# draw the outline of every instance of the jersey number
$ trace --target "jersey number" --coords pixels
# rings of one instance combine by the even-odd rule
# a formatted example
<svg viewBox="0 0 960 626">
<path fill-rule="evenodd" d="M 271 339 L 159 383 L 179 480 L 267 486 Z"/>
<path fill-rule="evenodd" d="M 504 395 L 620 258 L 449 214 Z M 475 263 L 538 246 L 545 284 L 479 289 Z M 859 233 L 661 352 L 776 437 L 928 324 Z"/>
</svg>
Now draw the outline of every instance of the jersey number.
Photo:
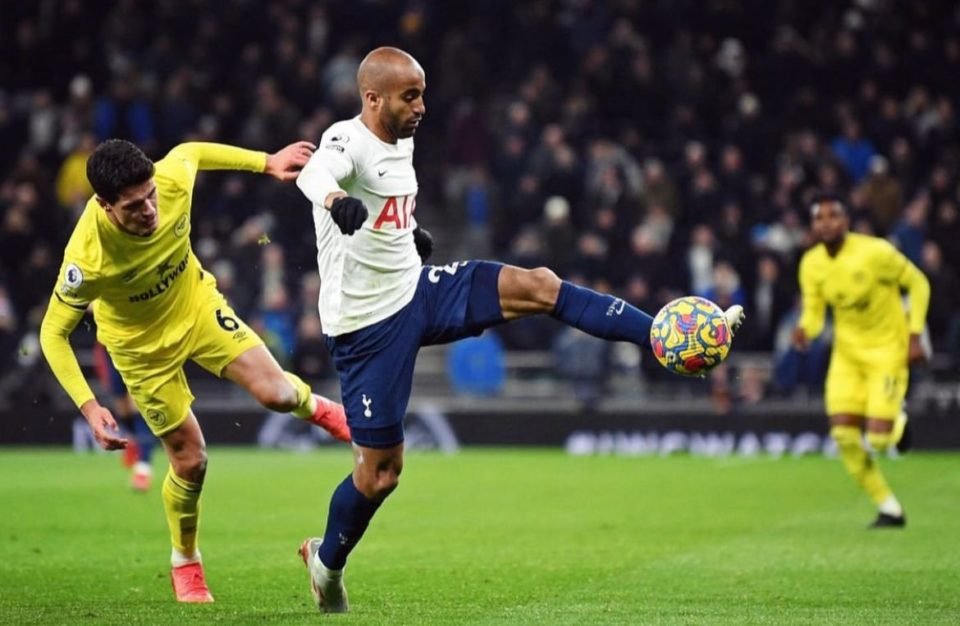
<svg viewBox="0 0 960 626">
<path fill-rule="evenodd" d="M 221 309 L 216 309 L 216 316 L 217 322 L 221 328 L 230 332 L 235 331 L 239 328 L 239 322 L 235 318 L 228 316 L 224 316 Z"/>
<path fill-rule="evenodd" d="M 428 274 L 429 281 L 435 284 L 439 282 L 440 278 L 440 272 L 444 272 L 450 275 L 455 275 L 456 271 L 467 263 L 466 261 L 458 261 L 442 266 L 432 266 Z"/>
</svg>

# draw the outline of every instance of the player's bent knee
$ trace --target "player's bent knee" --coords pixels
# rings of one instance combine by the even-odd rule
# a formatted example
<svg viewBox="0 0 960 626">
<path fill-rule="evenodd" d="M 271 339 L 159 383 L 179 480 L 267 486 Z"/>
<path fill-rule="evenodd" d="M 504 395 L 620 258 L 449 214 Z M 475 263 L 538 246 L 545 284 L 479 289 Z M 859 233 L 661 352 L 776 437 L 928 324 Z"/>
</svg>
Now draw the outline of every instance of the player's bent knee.
<svg viewBox="0 0 960 626">
<path fill-rule="evenodd" d="M 531 300 L 542 307 L 545 311 L 551 311 L 556 304 L 560 289 L 561 281 L 554 271 L 546 267 L 538 267 L 525 272 L 528 283 L 528 290 Z"/>
<path fill-rule="evenodd" d="M 374 466 L 358 468 L 354 474 L 354 479 L 358 489 L 364 496 L 371 500 L 380 502 L 387 498 L 399 485 L 399 477 L 402 471 L 402 460 L 389 459 Z"/>
<path fill-rule="evenodd" d="M 833 439 L 840 448 L 859 446 L 861 441 L 861 432 L 859 428 L 847 425 L 836 425 L 830 428 L 830 434 Z"/>
<path fill-rule="evenodd" d="M 873 451 L 878 452 L 883 452 L 889 449 L 893 443 L 892 433 L 888 432 L 876 432 L 868 431 L 866 435 L 867 442 Z"/>
<path fill-rule="evenodd" d="M 358 490 L 367 498 L 372 501 L 381 502 L 387 498 L 399 485 L 399 473 L 395 472 L 380 472 L 373 476 L 364 476 L 356 481 Z"/>
<path fill-rule="evenodd" d="M 203 483 L 207 467 L 208 458 L 205 448 L 199 448 L 186 451 L 184 451 L 170 459 L 175 474 L 179 477 L 194 483 L 200 484 Z"/>
</svg>

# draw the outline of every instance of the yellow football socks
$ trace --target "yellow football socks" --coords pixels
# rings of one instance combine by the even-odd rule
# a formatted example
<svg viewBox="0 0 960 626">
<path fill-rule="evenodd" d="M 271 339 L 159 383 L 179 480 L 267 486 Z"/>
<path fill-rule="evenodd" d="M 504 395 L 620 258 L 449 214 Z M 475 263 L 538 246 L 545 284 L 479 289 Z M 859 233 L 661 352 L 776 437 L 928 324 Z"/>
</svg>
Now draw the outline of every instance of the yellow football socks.
<svg viewBox="0 0 960 626">
<path fill-rule="evenodd" d="M 304 419 L 311 417 L 316 409 L 316 401 L 308 384 L 296 375 L 289 372 L 284 373 L 296 390 L 298 398 L 298 406 L 290 413 L 296 417 Z"/>
<path fill-rule="evenodd" d="M 171 466 L 163 482 L 162 489 L 162 501 L 170 530 L 174 553 L 189 560 L 198 555 L 197 544 L 199 514 L 200 510 L 199 503 L 202 485 L 188 481 L 175 475 Z"/>
<path fill-rule="evenodd" d="M 880 471 L 879 467 L 872 455 L 864 448 L 860 429 L 853 426 L 833 426 L 830 432 L 837 445 L 840 458 L 848 472 L 878 507 L 893 494 Z"/>
</svg>

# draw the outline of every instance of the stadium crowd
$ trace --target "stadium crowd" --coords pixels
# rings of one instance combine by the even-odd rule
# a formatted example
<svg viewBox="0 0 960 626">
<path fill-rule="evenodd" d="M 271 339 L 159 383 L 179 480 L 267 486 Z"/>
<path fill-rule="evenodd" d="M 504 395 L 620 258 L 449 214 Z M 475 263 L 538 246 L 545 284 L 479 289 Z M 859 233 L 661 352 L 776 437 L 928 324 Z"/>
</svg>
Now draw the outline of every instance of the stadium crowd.
<svg viewBox="0 0 960 626">
<path fill-rule="evenodd" d="M 196 0 L 82 2 L 78 0 L 13 1 L 0 8 L 0 345 L 5 365 L 38 326 L 72 225 L 92 192 L 85 178 L 85 159 L 97 142 L 112 136 L 131 139 L 155 159 L 185 140 L 217 141 L 271 151 L 299 138 L 316 141 L 327 124 L 358 112 L 355 75 L 362 54 L 376 45 L 400 45 L 422 60 L 427 74 L 427 117 L 417 136 L 418 220 L 432 231 L 446 255 L 491 257 L 527 266 L 543 264 L 619 295 L 651 313 L 675 294 L 698 293 L 725 305 L 741 302 L 751 316 L 737 348 L 764 351 L 782 348 L 782 328 L 794 318 L 797 297 L 796 262 L 809 241 L 806 204 L 816 189 L 848 196 L 855 230 L 889 237 L 927 273 L 933 289 L 929 323 L 934 345 L 941 353 L 960 353 L 960 81 L 960 7 L 934 0 L 565 0 L 446 2 L 370 0 L 201 2 Z M 206 174 L 198 179 L 193 226 L 195 250 L 240 314 L 262 332 L 282 362 L 308 378 L 330 371 L 315 305 L 319 288 L 309 205 L 295 187 L 244 175 Z M 547 320 L 506 326 L 500 337 L 512 349 L 549 348 L 559 330 Z"/>
</svg>

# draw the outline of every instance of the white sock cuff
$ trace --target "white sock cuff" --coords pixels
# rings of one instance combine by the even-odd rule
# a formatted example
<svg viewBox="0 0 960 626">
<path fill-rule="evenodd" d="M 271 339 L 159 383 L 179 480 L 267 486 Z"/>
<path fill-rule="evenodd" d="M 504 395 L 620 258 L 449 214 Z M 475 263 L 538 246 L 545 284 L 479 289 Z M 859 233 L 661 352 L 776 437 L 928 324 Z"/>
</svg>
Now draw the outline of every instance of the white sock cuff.
<svg viewBox="0 0 960 626">
<path fill-rule="evenodd" d="M 200 551 L 198 550 L 191 556 L 186 556 L 180 552 L 175 548 L 173 548 L 171 554 L 171 563 L 172 567 L 179 567 L 193 563 L 198 563 L 202 561 Z"/>
<path fill-rule="evenodd" d="M 896 517 L 899 517 L 903 515 L 903 511 L 902 507 L 894 495 L 889 495 L 879 506 L 879 512 Z"/>
</svg>

